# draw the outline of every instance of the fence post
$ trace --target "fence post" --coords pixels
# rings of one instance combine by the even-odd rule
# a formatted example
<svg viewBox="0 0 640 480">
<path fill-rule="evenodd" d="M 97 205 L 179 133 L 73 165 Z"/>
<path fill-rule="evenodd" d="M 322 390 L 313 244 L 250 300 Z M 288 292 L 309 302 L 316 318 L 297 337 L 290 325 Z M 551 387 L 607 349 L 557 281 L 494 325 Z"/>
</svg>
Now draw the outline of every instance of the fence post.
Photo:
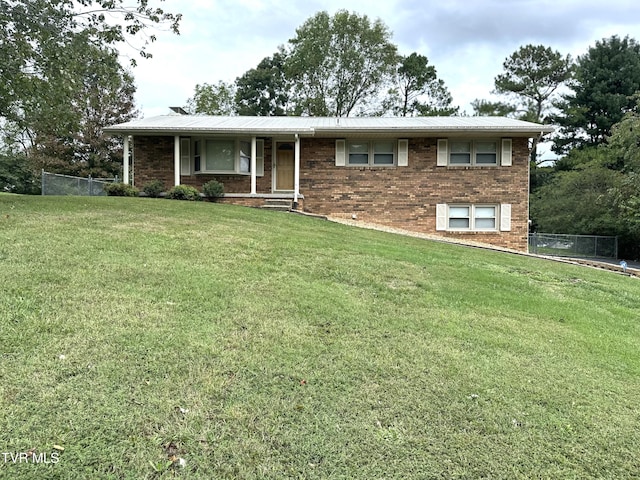
<svg viewBox="0 0 640 480">
<path fill-rule="evenodd" d="M 45 194 L 45 173 L 44 169 L 42 169 L 41 178 L 41 195 L 44 196 Z"/>
<path fill-rule="evenodd" d="M 598 236 L 596 236 L 594 240 L 594 257 L 598 258 Z"/>
<path fill-rule="evenodd" d="M 90 175 L 89 174 L 88 178 L 89 196 L 93 196 L 93 185 L 92 176 Z"/>
</svg>

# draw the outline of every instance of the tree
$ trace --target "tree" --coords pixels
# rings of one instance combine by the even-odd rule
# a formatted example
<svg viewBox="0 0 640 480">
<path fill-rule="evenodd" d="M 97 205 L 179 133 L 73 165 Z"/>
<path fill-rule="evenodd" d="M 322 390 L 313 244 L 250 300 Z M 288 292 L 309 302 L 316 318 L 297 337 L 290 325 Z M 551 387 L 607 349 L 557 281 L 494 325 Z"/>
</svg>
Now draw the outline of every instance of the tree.
<svg viewBox="0 0 640 480">
<path fill-rule="evenodd" d="M 87 43 L 103 48 L 115 46 L 136 37 L 144 37 L 145 41 L 138 51 L 141 56 L 147 58 L 152 56 L 147 49 L 148 43 L 155 41 L 156 36 L 144 34 L 155 25 L 166 25 L 177 34 L 181 15 L 168 13 L 159 8 L 149 7 L 149 0 L 137 0 L 134 6 L 126 6 L 123 0 L 0 0 L 0 117 L 16 120 L 22 106 L 29 96 L 37 93 L 29 84 L 34 78 L 61 83 L 70 89 L 73 79 L 66 73 L 64 51 L 81 36 Z M 134 65 L 136 59 L 130 59 Z"/>
<path fill-rule="evenodd" d="M 610 191 L 614 203 L 619 209 L 620 219 L 635 236 L 640 249 L 640 113 L 636 111 L 631 111 L 624 116 L 621 122 L 612 127 L 612 134 L 609 140 L 609 147 L 617 157 L 617 163 L 624 176 L 619 185 Z M 640 95 L 636 95 L 636 100 L 640 108 Z"/>
<path fill-rule="evenodd" d="M 620 122 L 614 125 L 611 130 L 612 134 L 608 139 L 608 143 L 611 149 L 615 152 L 624 171 L 640 173 L 640 92 L 633 97 L 636 104 L 636 109 L 626 113 Z"/>
<path fill-rule="evenodd" d="M 551 101 L 560 86 L 564 85 L 570 77 L 572 69 L 572 61 L 570 55 L 564 56 L 560 53 L 542 45 L 527 45 L 520 48 L 503 62 L 504 73 L 497 75 L 494 80 L 495 93 L 508 96 L 519 105 L 519 109 L 525 113 L 525 119 L 534 122 L 545 123 L 545 115 L 551 105 Z"/>
<path fill-rule="evenodd" d="M 581 150 L 572 151 L 567 161 L 570 167 L 559 165 L 550 181 L 535 191 L 531 197 L 531 217 L 538 230 L 547 233 L 558 233 L 592 235 L 619 235 L 621 231 L 618 210 L 611 199 L 610 191 L 618 185 L 622 177 L 620 172 L 607 168 L 611 153 L 604 147 L 592 147 Z"/>
<path fill-rule="evenodd" d="M 198 114 L 215 115 L 232 115 L 236 113 L 236 105 L 235 103 L 236 89 L 235 85 L 220 81 L 216 84 L 197 84 L 195 88 L 194 96 L 188 100 L 187 110 L 192 113 Z"/>
<path fill-rule="evenodd" d="M 640 90 L 640 45 L 633 39 L 614 36 L 597 42 L 586 54 L 578 58 L 574 80 L 570 85 L 572 93 L 563 96 L 563 101 L 558 105 L 562 112 L 554 118 L 560 126 L 559 134 L 554 143 L 554 151 L 561 154 L 566 153 L 572 148 L 594 146 L 605 143 L 611 132 L 612 126 L 621 121 L 625 113 L 637 108 L 633 95 Z"/>
<path fill-rule="evenodd" d="M 161 9 L 150 7 L 148 0 L 137 0 L 133 6 L 126 6 L 123 0 L 0 0 L 0 121 L 3 142 L 0 147 L 6 156 L 41 163 L 68 162 L 68 170 L 73 170 L 80 164 L 96 160 L 92 153 L 100 142 L 95 139 L 105 122 L 111 123 L 113 118 L 96 113 L 103 107 L 112 112 L 113 104 L 106 106 L 107 98 L 128 110 L 123 119 L 133 112 L 133 85 L 131 77 L 118 63 L 116 45 L 139 38 L 145 39 L 138 49 L 141 56 L 147 58 L 151 56 L 147 49 L 148 43 L 155 41 L 155 36 L 145 34 L 156 25 L 167 25 L 176 34 L 181 16 L 167 13 Z M 92 115 L 87 112 L 87 101 L 97 106 Z M 104 159 L 107 154 L 103 152 L 99 156 Z"/>
<path fill-rule="evenodd" d="M 396 64 L 396 47 L 390 41 L 391 33 L 379 19 L 372 23 L 367 16 L 360 16 L 340 9 L 332 18 L 326 11 L 317 13 L 296 30 L 296 36 L 289 41 L 290 49 L 286 64 L 287 76 L 294 81 L 293 90 L 297 113 L 318 116 L 348 116 L 356 111 L 363 111 L 370 100 L 376 98 L 382 86 L 390 77 Z"/>
<path fill-rule="evenodd" d="M 103 136 L 103 126 L 130 120 L 135 114 L 133 97 L 135 89 L 132 76 L 121 67 L 116 53 L 110 50 L 102 50 L 88 43 L 80 42 L 74 48 L 66 51 L 66 70 L 81 82 L 72 90 L 56 90 L 55 86 L 43 82 L 40 88 L 51 95 L 44 95 L 39 104 L 29 106 L 24 112 L 24 121 L 13 123 L 12 128 L 5 130 L 5 150 L 8 156 L 23 158 L 33 172 L 39 172 L 41 168 L 58 173 L 75 175 L 109 177 L 119 174 L 121 162 L 121 139 Z M 62 101 L 65 108 L 59 115 Z"/>
<path fill-rule="evenodd" d="M 283 116 L 288 114 L 290 106 L 290 82 L 285 73 L 286 54 L 282 48 L 271 57 L 264 58 L 255 69 L 251 69 L 236 80 L 236 92 L 235 103 L 239 115 L 272 116 Z"/>
<path fill-rule="evenodd" d="M 517 109 L 515 105 L 508 103 L 499 101 L 495 102 L 483 99 L 476 99 L 470 103 L 474 111 L 474 116 L 506 116 L 504 117 L 512 116 L 516 113 Z"/>
<path fill-rule="evenodd" d="M 477 115 L 491 115 L 496 114 L 514 116 L 522 120 L 540 123 L 549 123 L 548 114 L 555 96 L 559 88 L 567 82 L 571 75 L 572 69 L 572 60 L 569 55 L 564 56 L 560 53 L 542 45 L 533 45 L 529 44 L 520 48 L 508 57 L 503 63 L 504 72 L 496 76 L 494 80 L 494 93 L 506 97 L 510 102 L 492 102 L 484 100 L 476 100 L 472 105 Z M 536 138 L 532 140 L 531 151 L 531 158 L 532 162 L 537 162 L 537 145 L 540 140 Z"/>
<path fill-rule="evenodd" d="M 438 79 L 435 67 L 428 64 L 428 58 L 415 52 L 406 57 L 399 57 L 397 69 L 394 76 L 394 82 L 396 86 L 389 91 L 389 95 L 383 104 L 384 110 L 392 112 L 395 116 L 406 116 L 423 115 L 428 116 L 457 114 L 458 108 L 451 105 L 453 100 L 451 95 L 445 85 L 443 80 Z"/>
</svg>

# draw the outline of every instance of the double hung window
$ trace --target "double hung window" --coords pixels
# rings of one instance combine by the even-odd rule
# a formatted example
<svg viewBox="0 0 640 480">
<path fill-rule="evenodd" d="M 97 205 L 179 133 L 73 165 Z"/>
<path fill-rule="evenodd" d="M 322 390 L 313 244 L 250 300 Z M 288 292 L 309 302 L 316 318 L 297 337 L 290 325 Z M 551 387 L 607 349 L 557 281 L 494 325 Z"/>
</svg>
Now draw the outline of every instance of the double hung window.
<svg viewBox="0 0 640 480">
<path fill-rule="evenodd" d="M 380 141 L 352 141 L 348 142 L 348 165 L 356 166 L 359 165 L 384 166 L 394 166 L 396 162 L 395 141 L 382 140 Z"/>
<path fill-rule="evenodd" d="M 449 205 L 447 213 L 447 230 L 454 230 L 492 231 L 497 229 L 497 219 L 498 207 L 494 205 Z"/>
<path fill-rule="evenodd" d="M 449 165 L 498 165 L 498 152 L 497 141 L 489 141 L 451 140 L 448 161 Z"/>
</svg>

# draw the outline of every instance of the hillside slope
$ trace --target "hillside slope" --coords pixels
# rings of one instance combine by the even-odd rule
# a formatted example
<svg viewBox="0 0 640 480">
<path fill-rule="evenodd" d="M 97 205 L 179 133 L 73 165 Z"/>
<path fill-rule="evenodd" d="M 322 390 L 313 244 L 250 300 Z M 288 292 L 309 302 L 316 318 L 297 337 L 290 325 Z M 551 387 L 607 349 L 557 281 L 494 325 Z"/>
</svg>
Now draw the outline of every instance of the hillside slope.
<svg viewBox="0 0 640 480">
<path fill-rule="evenodd" d="M 640 283 L 637 279 L 570 265 L 365 230 L 294 215 L 231 206 L 150 199 L 0 196 L 0 337 L 3 452 L 34 452 L 58 463 L 0 462 L 0 478 L 486 478 L 635 478 L 640 470 L 639 398 L 640 394 Z"/>
</svg>

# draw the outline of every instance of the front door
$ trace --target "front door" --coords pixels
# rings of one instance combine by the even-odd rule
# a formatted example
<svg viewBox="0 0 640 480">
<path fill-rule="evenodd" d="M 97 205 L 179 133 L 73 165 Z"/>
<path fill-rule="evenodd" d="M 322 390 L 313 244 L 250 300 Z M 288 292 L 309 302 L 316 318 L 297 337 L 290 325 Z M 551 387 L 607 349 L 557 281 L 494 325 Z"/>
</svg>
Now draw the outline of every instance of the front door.
<svg viewBox="0 0 640 480">
<path fill-rule="evenodd" d="M 294 149 L 292 144 L 288 143 L 284 143 L 282 144 L 278 144 L 277 150 L 275 184 L 275 190 L 280 191 L 292 191 L 294 188 Z"/>
</svg>

